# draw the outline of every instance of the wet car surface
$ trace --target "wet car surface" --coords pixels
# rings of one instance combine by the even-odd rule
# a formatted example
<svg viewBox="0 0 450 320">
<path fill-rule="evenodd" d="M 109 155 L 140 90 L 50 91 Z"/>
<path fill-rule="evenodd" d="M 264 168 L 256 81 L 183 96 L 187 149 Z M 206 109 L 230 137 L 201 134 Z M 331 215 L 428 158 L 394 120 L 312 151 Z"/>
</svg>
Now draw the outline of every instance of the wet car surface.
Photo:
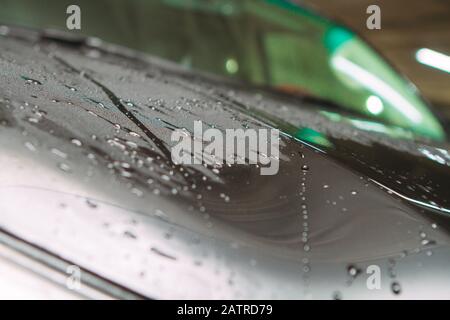
<svg viewBox="0 0 450 320">
<path fill-rule="evenodd" d="M 450 296 L 448 265 L 449 259 L 449 174 L 450 156 L 446 142 L 411 136 L 406 131 L 341 113 L 313 99 L 303 99 L 197 72 L 187 71 L 172 63 L 119 47 L 82 38 L 73 39 L 10 27 L 0 38 L 0 162 L 3 172 L 0 176 L 0 205 L 2 230 L 115 283 L 142 297 L 157 298 L 287 298 L 414 298 Z M 176 129 L 192 130 L 195 119 L 221 130 L 232 128 L 279 128 L 283 133 L 280 139 L 280 172 L 272 176 L 262 176 L 258 167 L 249 165 L 190 166 L 174 164 L 170 157 L 171 133 Z M 382 284 L 380 290 L 368 290 L 366 268 L 371 265 L 381 266 Z"/>
</svg>

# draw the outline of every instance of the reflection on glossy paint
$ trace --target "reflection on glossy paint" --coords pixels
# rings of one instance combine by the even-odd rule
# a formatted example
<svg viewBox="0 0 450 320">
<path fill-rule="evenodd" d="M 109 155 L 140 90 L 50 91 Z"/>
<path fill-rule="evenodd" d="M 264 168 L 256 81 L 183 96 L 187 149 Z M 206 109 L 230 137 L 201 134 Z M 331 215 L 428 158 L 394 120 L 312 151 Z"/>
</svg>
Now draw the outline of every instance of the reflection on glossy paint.
<svg viewBox="0 0 450 320">
<path fill-rule="evenodd" d="M 305 127 L 300 129 L 296 132 L 294 136 L 299 139 L 310 143 L 314 145 L 323 146 L 321 147 L 329 148 L 333 145 L 332 144 L 325 135 L 321 133 L 310 128 Z"/>
<path fill-rule="evenodd" d="M 335 69 L 346 75 L 353 80 L 372 92 L 377 94 L 391 103 L 391 105 L 413 122 L 417 124 L 422 122 L 422 115 L 411 103 L 388 84 L 384 81 L 372 73 L 360 66 L 345 58 L 340 56 L 332 57 L 332 64 Z"/>
<path fill-rule="evenodd" d="M 417 50 L 416 57 L 417 61 L 421 63 L 440 70 L 450 73 L 450 56 L 440 53 L 430 49 L 424 48 Z"/>
<path fill-rule="evenodd" d="M 366 106 L 369 112 L 375 115 L 378 115 L 383 112 L 384 108 L 383 102 L 382 101 L 379 97 L 372 95 L 366 100 Z"/>
<path fill-rule="evenodd" d="M 447 150 L 439 148 L 431 148 L 421 147 L 417 149 L 429 159 L 442 165 L 445 165 L 450 166 L 450 156 Z"/>
<path fill-rule="evenodd" d="M 230 58 L 226 60 L 225 67 L 228 73 L 231 74 L 235 74 L 237 71 L 238 73 L 239 67 L 238 62 L 233 58 Z"/>
<path fill-rule="evenodd" d="M 392 194 L 394 194 L 399 197 L 407 201 L 417 205 L 420 206 L 436 210 L 446 214 L 450 213 L 450 209 L 440 206 L 438 206 L 435 204 L 417 200 L 406 196 L 403 194 L 396 191 L 377 181 L 372 179 L 368 179 L 371 181 L 381 187 L 381 188 L 386 190 Z"/>
<path fill-rule="evenodd" d="M 385 134 L 392 138 L 409 139 L 413 139 L 414 135 L 411 131 L 398 127 L 385 125 L 379 122 L 348 117 L 336 113 L 325 111 L 321 111 L 320 113 L 330 120 L 335 122 L 339 122 L 352 125 L 353 127 L 357 129 L 371 132 L 375 132 Z"/>
<path fill-rule="evenodd" d="M 389 124 L 393 124 L 407 128 L 419 135 L 423 135 L 437 139 L 444 139 L 444 134 L 442 128 L 437 120 L 427 108 L 426 104 L 420 99 L 409 84 L 405 81 L 367 45 L 352 32 L 342 27 L 333 25 L 325 33 L 323 42 L 329 53 L 329 65 L 334 75 L 339 90 L 334 91 L 330 89 L 326 93 L 326 98 L 355 111 L 372 116 L 377 116 L 379 120 Z"/>
<path fill-rule="evenodd" d="M 352 119 L 348 121 L 356 128 L 366 131 L 376 132 L 385 134 L 393 138 L 413 139 L 413 135 L 408 131 L 401 128 L 387 126 L 377 122 L 362 120 L 356 119 Z"/>
</svg>

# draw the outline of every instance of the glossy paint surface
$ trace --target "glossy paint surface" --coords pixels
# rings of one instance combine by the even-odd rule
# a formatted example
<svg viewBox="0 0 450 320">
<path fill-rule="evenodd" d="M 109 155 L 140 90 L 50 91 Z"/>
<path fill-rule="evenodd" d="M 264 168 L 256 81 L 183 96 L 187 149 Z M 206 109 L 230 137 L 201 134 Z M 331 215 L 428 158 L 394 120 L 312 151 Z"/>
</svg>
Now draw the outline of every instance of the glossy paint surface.
<svg viewBox="0 0 450 320">
<path fill-rule="evenodd" d="M 313 99 L 304 99 L 182 69 L 177 65 L 115 46 L 10 28 L 0 39 L 0 168 L 0 225 L 3 230 L 146 297 L 159 298 L 412 298 L 450 297 L 448 264 L 450 259 L 449 242 L 449 149 L 447 144 L 429 141 L 383 124 L 338 114 Z M 273 176 L 261 176 L 259 168 L 248 165 L 222 166 L 175 165 L 170 158 L 170 136 L 175 127 L 192 131 L 194 119 L 221 130 L 232 128 L 279 128 L 283 133 L 280 142 L 280 172 Z M 368 290 L 366 268 L 371 265 L 378 265 L 382 272 L 380 290 Z"/>
</svg>

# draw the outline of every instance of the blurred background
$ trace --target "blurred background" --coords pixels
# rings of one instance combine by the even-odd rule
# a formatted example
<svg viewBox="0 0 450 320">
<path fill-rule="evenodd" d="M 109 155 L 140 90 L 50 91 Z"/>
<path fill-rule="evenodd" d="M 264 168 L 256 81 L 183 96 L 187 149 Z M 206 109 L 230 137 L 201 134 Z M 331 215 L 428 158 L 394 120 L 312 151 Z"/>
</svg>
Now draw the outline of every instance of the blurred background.
<svg viewBox="0 0 450 320">
<path fill-rule="evenodd" d="M 450 73 L 431 68 L 417 62 L 415 55 L 417 50 L 421 48 L 429 48 L 450 56 L 450 0 L 324 0 L 297 0 L 296 2 L 313 8 L 318 11 L 347 25 L 356 31 L 377 49 L 402 73 L 415 83 L 426 99 L 434 106 L 436 110 L 444 116 L 448 132 L 450 127 Z M 381 7 L 382 30 L 367 30 L 366 25 L 366 8 L 373 3 Z"/>
</svg>

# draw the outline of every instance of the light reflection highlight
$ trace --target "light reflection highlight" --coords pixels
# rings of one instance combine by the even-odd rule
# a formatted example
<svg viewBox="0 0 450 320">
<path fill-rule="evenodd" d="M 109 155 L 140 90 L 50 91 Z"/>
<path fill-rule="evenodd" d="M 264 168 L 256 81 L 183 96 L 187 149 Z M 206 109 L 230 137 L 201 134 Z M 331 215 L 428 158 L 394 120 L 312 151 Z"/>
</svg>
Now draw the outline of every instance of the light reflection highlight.
<svg viewBox="0 0 450 320">
<path fill-rule="evenodd" d="M 450 56 L 446 55 L 430 49 L 423 48 L 416 51 L 416 60 L 421 63 L 430 67 L 446 72 L 450 73 Z"/>
<path fill-rule="evenodd" d="M 338 56 L 332 58 L 332 64 L 334 68 L 360 84 L 390 103 L 395 108 L 413 122 L 418 123 L 422 123 L 422 115 L 413 105 L 400 94 L 381 79 L 356 64 L 345 58 Z"/>
</svg>

